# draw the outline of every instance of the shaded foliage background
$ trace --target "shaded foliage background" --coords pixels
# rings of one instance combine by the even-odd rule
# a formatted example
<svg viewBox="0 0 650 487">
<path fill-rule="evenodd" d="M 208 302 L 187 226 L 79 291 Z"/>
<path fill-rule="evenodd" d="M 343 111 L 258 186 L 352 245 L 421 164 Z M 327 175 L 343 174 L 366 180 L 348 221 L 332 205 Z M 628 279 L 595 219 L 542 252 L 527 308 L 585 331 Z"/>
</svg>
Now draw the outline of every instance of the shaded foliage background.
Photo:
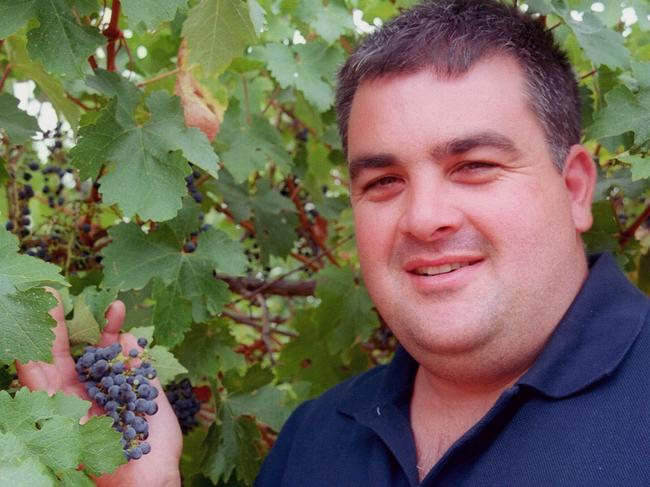
<svg viewBox="0 0 650 487">
<path fill-rule="evenodd" d="M 64 297 L 71 340 L 76 348 L 96 341 L 104 324 L 103 312 L 115 297 L 127 303 L 127 329 L 151 339 L 150 352 L 164 384 L 188 377 L 201 401 L 200 426 L 186 436 L 182 467 L 185 485 L 250 485 L 284 420 L 295 406 L 349 376 L 389 359 L 396 342 L 374 309 L 360 278 L 353 239 L 345 163 L 335 123 L 333 78 L 336 71 L 359 38 L 413 2 L 405 0 L 0 0 L 0 211 L 4 223 L 0 238 L 0 477 L 22 485 L 91 485 L 88 475 L 115 469 L 120 448 L 108 422 L 94 421 L 90 427 L 77 425 L 86 404 L 71 398 L 19 391 L 13 360 L 50 360 L 53 321 L 46 315 L 54 300 L 41 289 L 44 284 L 57 287 Z M 599 166 L 594 228 L 584 236 L 590 252 L 611 251 L 634 282 L 650 293 L 650 2 L 642 1 L 530 0 L 519 7 L 536 12 L 568 52 L 580 79 L 586 145 L 594 152 Z M 48 440 L 71 446 L 64 453 L 47 451 Z"/>
</svg>

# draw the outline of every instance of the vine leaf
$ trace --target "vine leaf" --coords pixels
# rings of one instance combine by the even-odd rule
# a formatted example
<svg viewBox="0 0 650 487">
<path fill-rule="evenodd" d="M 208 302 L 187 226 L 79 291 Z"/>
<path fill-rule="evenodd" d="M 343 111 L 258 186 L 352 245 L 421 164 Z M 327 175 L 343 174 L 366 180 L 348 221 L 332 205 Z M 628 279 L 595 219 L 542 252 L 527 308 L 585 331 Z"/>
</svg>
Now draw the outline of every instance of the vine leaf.
<svg viewBox="0 0 650 487">
<path fill-rule="evenodd" d="M 620 68 L 627 69 L 630 65 L 630 54 L 624 43 L 622 35 L 606 27 L 601 21 L 598 16 L 588 11 L 583 13 L 581 20 L 577 20 L 572 17 L 571 11 L 565 0 L 529 0 L 527 3 L 532 11 L 545 15 L 552 13 L 560 16 L 573 33 L 579 44 L 587 56 L 595 66 L 607 65 L 612 68 Z"/>
<path fill-rule="evenodd" d="M 229 333 L 227 323 L 217 319 L 211 324 L 203 324 L 195 323 L 185 337 L 183 343 L 174 349 L 174 353 L 182 365 L 187 368 L 190 380 L 196 383 L 203 381 L 205 377 L 215 377 L 219 371 L 225 372 L 234 369 L 240 370 L 245 367 L 245 359 L 241 354 L 237 354 L 233 349 L 236 344 L 235 340 Z"/>
<path fill-rule="evenodd" d="M 22 110 L 18 108 L 19 101 L 11 95 L 3 92 L 0 96 L 0 128 L 4 130 L 12 144 L 17 145 L 27 141 L 38 129 L 38 124 L 35 118 L 32 117 Z"/>
<path fill-rule="evenodd" d="M 5 38 L 16 32 L 29 20 L 35 15 L 35 6 L 38 0 L 0 0 L 0 38 Z"/>
<path fill-rule="evenodd" d="M 252 115 L 249 121 L 236 100 L 232 100 L 225 115 L 220 134 L 217 140 L 220 154 L 225 166 L 239 184 L 243 182 L 252 171 L 264 169 L 269 162 L 274 163 L 279 169 L 287 169 L 290 165 L 290 156 L 284 148 L 282 139 L 276 129 L 265 119 L 258 115 Z"/>
<path fill-rule="evenodd" d="M 354 29 L 354 25 L 351 14 L 343 7 L 330 1 L 328 6 L 320 6 L 315 21 L 313 25 L 316 32 L 330 44 L 335 41 L 348 30 Z"/>
<path fill-rule="evenodd" d="M 187 8 L 187 0 L 122 0 L 122 6 L 131 26 L 136 27 L 141 21 L 148 29 L 155 29 L 161 22 L 173 20 L 178 10 Z"/>
<path fill-rule="evenodd" d="M 236 417 L 228 404 L 224 404 L 220 409 L 219 422 L 212 425 L 201 448 L 206 452 L 201 466 L 202 472 L 210 478 L 215 484 L 222 480 L 227 483 L 235 472 L 237 480 L 247 485 L 252 484 L 259 468 L 261 461 L 256 444 L 260 438 L 260 433 L 254 421 L 246 417 Z"/>
<path fill-rule="evenodd" d="M 5 40 L 9 53 L 12 70 L 35 82 L 40 89 L 42 90 L 58 113 L 63 115 L 73 129 L 76 130 L 80 119 L 80 108 L 67 98 L 63 85 L 60 79 L 49 75 L 45 70 L 41 62 L 31 60 L 27 52 L 26 42 L 24 38 L 18 36 L 14 36 Z"/>
<path fill-rule="evenodd" d="M 578 42 L 585 52 L 587 56 L 595 66 L 606 65 L 612 68 L 618 68 L 627 69 L 630 65 L 630 53 L 624 45 L 623 37 L 615 31 L 604 26 L 598 17 L 594 14 L 590 12 L 585 12 L 580 22 L 573 19 L 567 10 L 563 10 L 560 14 L 571 29 L 575 35 Z"/>
<path fill-rule="evenodd" d="M 203 0 L 190 10 L 182 30 L 182 35 L 187 39 L 190 52 L 190 63 L 200 63 L 204 70 L 210 74 L 223 70 L 231 61 L 234 57 L 240 55 L 246 46 L 255 42 L 257 36 L 250 16 L 247 4 L 240 0 Z"/>
<path fill-rule="evenodd" d="M 74 297 L 74 315 L 72 320 L 67 321 L 67 325 L 69 337 L 71 344 L 94 344 L 99 342 L 100 336 L 100 327 L 91 310 L 86 301 L 84 293 Z"/>
<path fill-rule="evenodd" d="M 0 229 L 0 362 L 9 363 L 15 359 L 23 361 L 34 360 L 51 360 L 51 347 L 54 337 L 52 330 L 56 323 L 47 313 L 56 303 L 55 299 L 42 289 L 36 289 L 45 285 L 62 286 L 67 284 L 59 272 L 59 268 L 33 257 L 18 254 L 18 239 L 4 229 Z"/>
<path fill-rule="evenodd" d="M 120 434 L 112 429 L 112 419 L 105 417 L 95 417 L 82 426 L 78 423 L 90 406 L 90 402 L 58 393 L 50 398 L 45 391 L 30 392 L 27 388 L 21 388 L 12 399 L 7 391 L 0 391 L 0 443 L 3 447 L 0 451 L 6 452 L 6 446 L 11 446 L 10 451 L 21 453 L 10 455 L 1 452 L 3 460 L 0 464 L 0 474 L 6 474 L 30 481 L 19 485 L 55 485 L 54 481 L 61 472 L 74 472 L 82 462 L 91 474 L 98 475 L 112 471 L 125 461 L 119 441 Z M 25 464 L 31 466 L 32 472 L 27 476 Z M 70 406 L 70 410 L 65 410 L 64 406 Z"/>
<path fill-rule="evenodd" d="M 186 128 L 178 98 L 161 91 L 152 93 L 145 102 L 151 116 L 149 121 L 141 125 L 136 122 L 134 113 L 139 101 L 137 88 L 112 73 L 100 73 L 89 82 L 109 95 L 114 95 L 109 104 L 102 112 L 95 124 L 81 127 L 79 144 L 71 151 L 73 165 L 79 168 L 81 178 L 95 177 L 104 163 L 110 162 L 107 174 L 102 177 L 101 193 L 106 203 L 118 205 L 127 216 L 138 215 L 144 219 L 163 221 L 174 217 L 182 205 L 181 199 L 187 192 L 184 178 L 191 171 L 186 161 L 190 160 L 216 178 L 218 170 L 217 163 L 218 159 L 205 135 L 195 128 Z"/>
<path fill-rule="evenodd" d="M 352 346 L 357 340 L 362 341 L 367 339 L 378 324 L 378 318 L 374 311 L 374 306 L 364 286 L 356 284 L 354 272 L 349 268 L 329 267 L 320 272 L 316 294 L 322 301 L 316 313 L 316 319 L 321 323 L 329 322 L 329 326 L 332 330 L 328 337 L 327 343 L 331 352 L 336 353 Z"/>
<path fill-rule="evenodd" d="M 306 99 L 323 112 L 333 105 L 334 97 L 334 90 L 331 83 L 337 68 L 343 61 L 343 55 L 340 50 L 323 42 L 315 41 L 310 43 L 293 46 L 287 46 L 275 43 L 266 45 L 255 50 L 255 56 L 266 62 L 273 76 L 283 88 L 294 87 L 303 92 Z"/>
<path fill-rule="evenodd" d="M 149 355 L 158 374 L 158 378 L 163 386 L 165 386 L 174 380 L 178 375 L 187 373 L 187 369 L 183 367 L 170 351 L 165 347 L 157 345 L 149 349 Z"/>
<path fill-rule="evenodd" d="M 622 162 L 629 164 L 631 167 L 631 177 L 632 181 L 642 180 L 640 179 L 650 178 L 650 157 L 645 157 L 639 154 L 631 154 L 627 153 L 617 155 L 616 158 Z"/>
<path fill-rule="evenodd" d="M 158 230 L 146 234 L 135 224 L 123 224 L 108 230 L 113 242 L 104 249 L 105 276 L 103 285 L 124 290 L 143 288 L 152 278 L 160 279 L 165 286 L 156 286 L 159 297 L 154 294 L 153 298 L 161 302 L 165 310 L 177 317 L 179 307 L 184 311 L 181 329 L 173 330 L 173 320 L 169 320 L 165 313 L 153 312 L 153 324 L 160 327 L 153 335 L 160 345 L 173 346 L 180 342 L 188 324 L 188 318 L 197 317 L 187 315 L 189 308 L 186 301 L 192 304 L 192 313 L 202 307 L 212 314 L 218 313 L 228 299 L 228 288 L 225 283 L 214 278 L 213 271 L 218 270 L 236 275 L 243 271 L 247 262 L 240 245 L 221 231 L 210 229 L 200 235 L 197 240 L 197 249 L 192 254 L 181 251 L 184 243 L 183 237 L 175 231 L 176 219 L 168 224 L 162 224 Z"/>
<path fill-rule="evenodd" d="M 48 71 L 63 76 L 69 75 L 81 77 L 87 68 L 87 58 L 100 46 L 104 43 L 105 39 L 97 29 L 89 26 L 83 26 L 78 24 L 65 0 L 37 0 L 34 6 L 34 12 L 40 25 L 27 33 L 28 42 L 27 46 L 30 56 L 35 60 L 40 60 Z"/>
<path fill-rule="evenodd" d="M 605 95 L 607 106 L 599 112 L 593 124 L 588 130 L 588 137 L 593 138 L 600 138 L 618 135 L 630 131 L 635 133 L 635 143 L 639 145 L 650 139 L 650 90 L 642 90 L 635 96 L 626 86 L 620 85 Z"/>
<path fill-rule="evenodd" d="M 293 229 L 297 223 L 296 209 L 289 199 L 282 196 L 276 191 L 272 189 L 268 183 L 264 181 L 258 182 L 256 194 L 249 195 L 245 184 L 236 185 L 228 174 L 223 174 L 219 182 L 209 185 L 217 188 L 216 192 L 223 195 L 224 199 L 236 220 L 241 221 L 253 219 L 257 241 L 260 247 L 261 258 L 263 263 L 267 263 L 271 255 L 286 257 L 292 249 L 295 238 L 295 233 Z"/>
</svg>

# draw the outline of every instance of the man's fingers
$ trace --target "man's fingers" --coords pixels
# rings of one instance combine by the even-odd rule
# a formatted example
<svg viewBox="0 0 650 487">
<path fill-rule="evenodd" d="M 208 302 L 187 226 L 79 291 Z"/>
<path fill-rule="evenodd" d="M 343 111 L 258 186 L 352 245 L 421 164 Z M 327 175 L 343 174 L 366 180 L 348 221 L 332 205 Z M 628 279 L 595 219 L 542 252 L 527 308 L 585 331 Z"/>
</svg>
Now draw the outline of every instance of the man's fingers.
<svg viewBox="0 0 650 487">
<path fill-rule="evenodd" d="M 48 312 L 58 323 L 54 329 L 55 338 L 52 349 L 53 358 L 56 362 L 57 359 L 69 357 L 70 352 L 69 347 L 69 340 L 67 326 L 65 320 L 65 314 L 63 305 L 59 293 L 54 289 L 50 287 L 45 287 L 45 290 L 54 296 L 57 301 L 57 305 Z"/>
<path fill-rule="evenodd" d="M 118 341 L 119 337 L 119 333 L 125 317 L 125 306 L 123 302 L 119 300 L 115 300 L 110 306 L 105 315 L 107 322 L 102 333 L 100 341 L 100 346 L 106 346 Z"/>
</svg>

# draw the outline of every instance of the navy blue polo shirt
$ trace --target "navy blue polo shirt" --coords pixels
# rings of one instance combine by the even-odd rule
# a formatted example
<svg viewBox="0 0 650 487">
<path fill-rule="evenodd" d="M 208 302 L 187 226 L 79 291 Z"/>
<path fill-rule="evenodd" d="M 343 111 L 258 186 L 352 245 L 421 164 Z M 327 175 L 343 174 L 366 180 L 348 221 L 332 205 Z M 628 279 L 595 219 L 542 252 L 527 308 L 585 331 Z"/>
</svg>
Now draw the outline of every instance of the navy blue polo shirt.
<svg viewBox="0 0 650 487">
<path fill-rule="evenodd" d="M 588 279 L 534 364 L 513 386 L 506 390 L 483 418 L 453 444 L 420 484 L 418 478 L 415 446 L 409 419 L 409 405 L 417 363 L 400 347 L 390 365 L 378 367 L 338 385 L 321 396 L 300 406 L 289 419 L 264 464 L 256 483 L 257 487 L 409 487 L 419 486 L 454 487 L 465 486 L 510 487 L 650 486 L 650 301 L 626 279 L 608 254 L 593 259 Z"/>
</svg>

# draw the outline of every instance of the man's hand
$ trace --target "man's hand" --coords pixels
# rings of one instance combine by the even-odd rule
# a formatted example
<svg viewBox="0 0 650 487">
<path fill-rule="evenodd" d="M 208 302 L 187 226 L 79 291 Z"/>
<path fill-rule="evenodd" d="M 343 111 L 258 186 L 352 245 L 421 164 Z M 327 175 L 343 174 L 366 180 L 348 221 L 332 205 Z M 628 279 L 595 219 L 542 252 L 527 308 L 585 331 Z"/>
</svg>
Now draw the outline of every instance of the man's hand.
<svg viewBox="0 0 650 487">
<path fill-rule="evenodd" d="M 97 479 L 97 486 L 140 487 L 144 486 L 161 487 L 177 487 L 181 485 L 178 467 L 182 448 L 182 435 L 178 422 L 158 380 L 150 381 L 160 390 L 156 401 L 159 409 L 155 415 L 146 417 L 149 424 L 150 435 L 147 441 L 151 446 L 151 452 L 140 459 L 131 461 L 117 469 L 115 473 Z M 57 299 L 58 305 L 50 311 L 50 315 L 57 321 L 53 351 L 53 363 L 31 362 L 24 364 L 17 363 L 18 376 L 21 383 L 32 390 L 43 390 L 51 394 L 61 391 L 69 395 L 75 395 L 86 400 L 90 400 L 83 385 L 78 381 L 74 360 L 70 353 L 69 342 L 62 303 L 56 291 L 48 289 Z M 119 333 L 125 314 L 124 304 L 120 301 L 114 301 L 106 313 L 107 323 L 101 336 L 99 346 L 105 346 L 119 341 L 125 351 L 138 347 L 134 335 Z M 103 409 L 94 403 L 89 411 L 89 415 L 103 414 Z"/>
</svg>

